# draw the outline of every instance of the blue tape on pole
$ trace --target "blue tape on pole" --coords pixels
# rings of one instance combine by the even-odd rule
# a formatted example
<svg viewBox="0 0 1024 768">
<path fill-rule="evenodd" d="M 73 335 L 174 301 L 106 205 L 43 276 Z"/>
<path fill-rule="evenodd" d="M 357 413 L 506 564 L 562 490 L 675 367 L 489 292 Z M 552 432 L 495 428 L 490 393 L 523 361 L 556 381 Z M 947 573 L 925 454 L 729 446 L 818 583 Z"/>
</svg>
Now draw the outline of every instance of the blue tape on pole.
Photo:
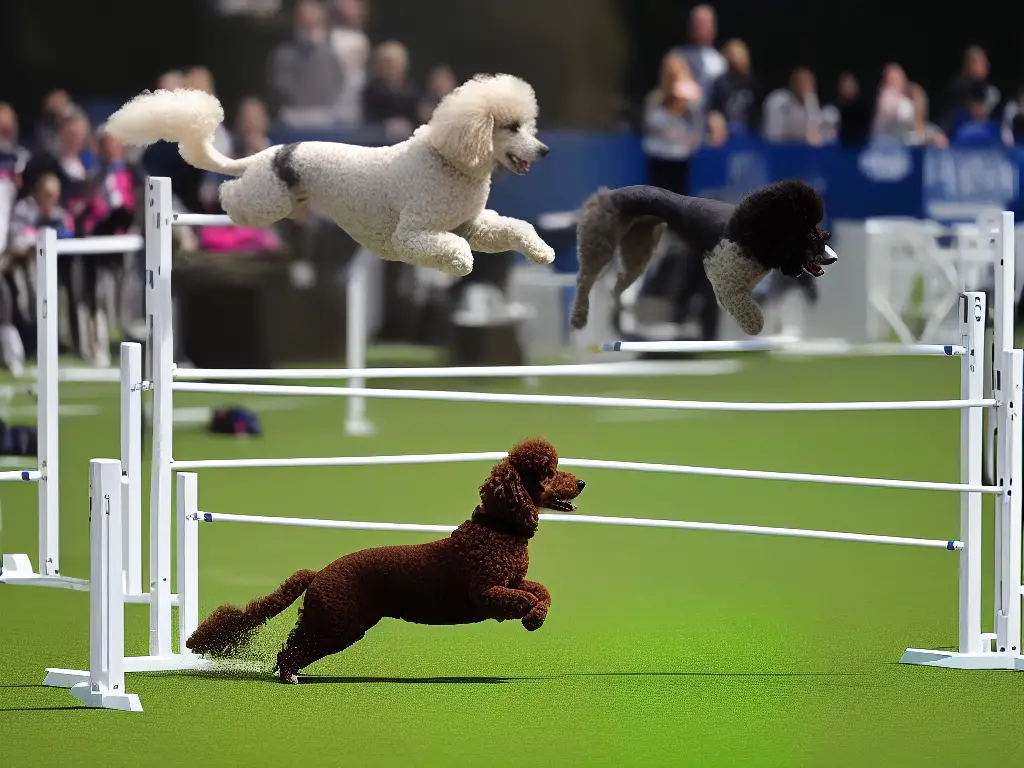
<svg viewBox="0 0 1024 768">
<path fill-rule="evenodd" d="M 210 513 L 204 513 L 203 516 L 205 522 L 213 522 L 212 514 Z"/>
<path fill-rule="evenodd" d="M 956 542 L 951 540 L 952 541 L 948 541 L 946 549 L 950 551 L 955 551 L 956 548 L 955 545 Z"/>
<path fill-rule="evenodd" d="M 953 346 L 951 345 L 945 345 L 943 348 L 945 355 L 950 356 L 954 355 L 953 354 Z"/>
<path fill-rule="evenodd" d="M 28 471 L 24 471 L 21 473 L 21 477 L 23 481 L 28 481 L 30 478 L 30 472 Z"/>
</svg>

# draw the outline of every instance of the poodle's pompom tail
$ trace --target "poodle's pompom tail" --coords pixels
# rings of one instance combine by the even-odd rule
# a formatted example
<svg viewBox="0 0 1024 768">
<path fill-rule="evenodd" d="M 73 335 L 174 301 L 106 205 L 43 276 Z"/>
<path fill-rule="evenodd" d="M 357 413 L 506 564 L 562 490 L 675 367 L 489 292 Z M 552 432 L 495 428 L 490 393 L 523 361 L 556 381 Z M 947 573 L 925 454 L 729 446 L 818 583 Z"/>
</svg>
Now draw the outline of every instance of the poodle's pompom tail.
<svg viewBox="0 0 1024 768">
<path fill-rule="evenodd" d="M 143 92 L 125 104 L 110 117 L 106 124 L 105 131 L 127 145 L 146 146 L 161 140 L 178 144 L 180 153 L 187 162 L 200 169 L 228 175 L 240 175 L 248 163 L 229 159 L 212 147 L 212 139 L 215 132 L 224 119 L 224 109 L 216 97 L 204 91 L 191 89 Z"/>
<path fill-rule="evenodd" d="M 252 600 L 243 609 L 233 605 L 224 605 L 217 608 L 199 625 L 186 642 L 186 647 L 194 653 L 215 656 L 229 656 L 237 654 L 248 642 L 256 630 L 270 619 L 284 611 L 302 595 L 318 573 L 312 570 L 301 570 L 292 575 L 270 595 Z"/>
<path fill-rule="evenodd" d="M 107 131 L 126 144 L 143 146 L 162 140 L 181 143 L 209 139 L 224 119 L 224 111 L 217 98 L 201 90 L 182 89 L 173 91 L 163 90 L 142 93 L 128 102 L 110 117 L 107 123 Z"/>
<path fill-rule="evenodd" d="M 593 287 L 606 267 L 611 263 L 623 231 L 622 214 L 612 191 L 602 187 L 582 204 L 577 225 L 577 253 L 578 263 L 577 288 L 570 319 L 571 328 L 579 330 L 587 326 L 589 311 L 589 297 Z"/>
</svg>

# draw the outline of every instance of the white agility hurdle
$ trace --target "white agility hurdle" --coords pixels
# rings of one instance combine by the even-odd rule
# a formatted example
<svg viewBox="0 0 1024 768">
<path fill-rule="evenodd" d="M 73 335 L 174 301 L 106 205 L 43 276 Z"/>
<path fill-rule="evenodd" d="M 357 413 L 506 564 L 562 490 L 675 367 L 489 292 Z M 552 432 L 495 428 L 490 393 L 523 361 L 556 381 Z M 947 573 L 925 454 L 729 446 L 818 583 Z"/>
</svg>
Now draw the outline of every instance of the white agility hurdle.
<svg viewBox="0 0 1024 768">
<path fill-rule="evenodd" d="M 119 253 L 140 250 L 143 241 L 140 235 L 103 236 L 88 238 L 60 239 L 51 227 L 41 230 L 36 255 L 38 293 L 36 300 L 37 340 L 37 469 L 0 472 L 0 481 L 25 481 L 38 483 L 38 572 L 34 569 L 29 554 L 3 554 L 0 563 L 0 584 L 41 586 L 88 590 L 88 580 L 62 575 L 60 565 L 59 419 L 59 382 L 118 382 L 125 372 L 122 358 L 122 370 L 58 368 L 58 257 L 65 255 Z M 131 599 L 138 601 L 149 600 L 141 591 L 141 560 L 133 557 L 128 571 Z M 134 466 L 137 475 L 141 470 L 141 453 L 138 464 L 133 464 L 123 456 L 127 466 Z M 139 520 L 133 505 L 130 520 Z M 133 528 L 131 533 L 141 538 L 141 529 Z"/>
<path fill-rule="evenodd" d="M 901 662 L 969 669 L 1024 669 L 1024 656 L 1020 655 L 1021 535 L 1020 506 L 1012 486 L 1021 484 L 1021 405 L 1024 352 L 1012 348 L 1012 260 L 998 262 L 996 304 L 997 385 L 991 398 L 983 398 L 985 294 L 967 293 L 961 296 L 960 335 L 957 345 L 903 347 L 901 354 L 960 357 L 961 393 L 960 400 L 857 403 L 720 403 L 611 398 L 376 389 L 361 387 L 320 387 L 175 381 L 206 377 L 204 370 L 175 371 L 172 358 L 170 233 L 174 223 L 223 223 L 222 217 L 174 217 L 170 207 L 170 185 L 165 179 L 150 179 L 147 206 L 154 217 L 147 229 L 147 317 L 152 334 L 153 460 L 151 484 L 150 655 L 124 659 L 124 671 L 196 670 L 209 663 L 185 650 L 184 641 L 197 624 L 198 567 L 197 544 L 199 522 L 227 522 L 434 533 L 450 530 L 447 526 L 240 516 L 199 510 L 197 477 L 190 472 L 179 473 L 177 503 L 179 651 L 173 652 L 170 579 L 171 531 L 171 485 L 175 471 L 239 467 L 350 466 L 499 460 L 505 452 L 402 456 L 208 460 L 176 461 L 172 459 L 173 391 L 261 394 L 302 394 L 448 401 L 725 411 L 815 412 L 955 409 L 961 411 L 961 477 L 958 483 L 817 475 L 564 458 L 559 463 L 565 466 L 957 492 L 961 495 L 960 534 L 955 538 L 937 540 L 855 533 L 747 526 L 688 521 L 645 520 L 574 515 L 544 515 L 545 521 L 674 528 L 930 547 L 959 553 L 959 646 L 957 651 L 907 649 Z M 983 494 L 997 495 L 996 604 L 993 632 L 982 632 L 982 575 L 981 502 Z M 999 482 L 989 487 L 982 483 L 982 411 L 994 407 L 998 415 L 997 461 Z M 104 671 L 50 670 L 46 684 L 68 686 L 87 681 L 98 691 Z M 1012 214 L 1006 213 L 992 232 L 1003 253 L 1012 248 Z M 270 371 L 244 371 L 247 378 L 293 378 Z M 102 621 L 90 643 L 110 648 Z M 756 342 L 731 347 L 737 351 L 758 348 Z M 91 600 L 100 601 L 99 586 L 93 587 Z M 236 378 L 231 372 L 220 372 L 220 378 Z M 119 570 L 107 556 L 111 574 Z M 105 707 L 101 697 L 90 703 Z"/>
</svg>

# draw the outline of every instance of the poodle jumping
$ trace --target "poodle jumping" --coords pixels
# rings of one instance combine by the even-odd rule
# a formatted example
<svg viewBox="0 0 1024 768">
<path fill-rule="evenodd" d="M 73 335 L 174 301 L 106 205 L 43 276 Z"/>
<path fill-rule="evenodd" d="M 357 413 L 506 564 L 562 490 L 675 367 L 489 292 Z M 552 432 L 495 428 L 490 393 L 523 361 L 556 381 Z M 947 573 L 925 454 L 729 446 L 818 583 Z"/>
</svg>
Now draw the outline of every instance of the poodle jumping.
<svg viewBox="0 0 1024 768">
<path fill-rule="evenodd" d="M 572 328 L 583 329 L 588 321 L 590 292 L 605 268 L 612 262 L 617 246 L 621 253 L 621 266 L 614 290 L 616 299 L 643 274 L 667 225 L 694 255 L 703 258 L 704 269 L 719 303 L 749 336 L 761 334 L 765 316 L 752 295 L 753 289 L 773 268 L 792 278 L 804 274 L 817 278 L 824 274 L 823 266 L 832 264 L 839 258 L 827 244 L 831 234 L 818 226 L 824 217 L 824 204 L 818 192 L 801 180 L 784 180 L 752 191 L 737 206 L 711 199 L 684 196 L 653 186 L 632 186 L 613 190 L 601 189 L 585 201 L 577 226 L 578 262 L 577 291 L 571 317 Z"/>
<path fill-rule="evenodd" d="M 405 141 L 385 148 L 310 141 L 274 146 L 249 157 L 232 160 L 213 147 L 212 134 L 224 119 L 223 107 L 214 96 L 194 89 L 146 91 L 120 108 L 107 122 L 107 131 L 127 144 L 146 145 L 162 140 L 178 143 L 181 156 L 196 168 L 237 178 L 224 182 L 219 189 L 222 208 L 237 225 L 262 228 L 289 217 L 308 203 L 331 218 L 355 240 L 381 258 L 439 270 L 460 277 L 472 272 L 474 251 L 489 253 L 519 251 L 536 264 L 551 264 L 555 254 L 530 224 L 486 209 L 493 171 L 501 167 L 523 176 L 534 161 L 548 154 L 548 147 L 536 138 L 537 103 L 532 86 L 515 76 L 478 74 L 444 98 L 430 120 Z"/>
<path fill-rule="evenodd" d="M 532 438 L 519 443 L 492 471 L 480 490 L 481 501 L 470 518 L 445 539 L 417 545 L 388 546 L 357 551 L 335 560 L 320 571 L 302 570 L 290 576 L 273 594 L 250 601 L 243 609 L 229 605 L 219 607 L 203 621 L 185 643 L 194 653 L 228 657 L 242 649 L 257 629 L 305 594 L 297 623 L 276 660 L 281 682 L 297 684 L 299 671 L 354 644 L 385 617 L 429 625 L 450 625 L 475 623 L 487 620 L 519 620 L 528 631 L 538 630 L 545 621 L 552 599 L 544 585 L 526 579 L 529 562 L 528 545 L 538 528 L 539 507 L 570 513 L 585 484 L 570 473 L 557 470 L 558 457 L 555 448 L 543 438 Z"/>
</svg>

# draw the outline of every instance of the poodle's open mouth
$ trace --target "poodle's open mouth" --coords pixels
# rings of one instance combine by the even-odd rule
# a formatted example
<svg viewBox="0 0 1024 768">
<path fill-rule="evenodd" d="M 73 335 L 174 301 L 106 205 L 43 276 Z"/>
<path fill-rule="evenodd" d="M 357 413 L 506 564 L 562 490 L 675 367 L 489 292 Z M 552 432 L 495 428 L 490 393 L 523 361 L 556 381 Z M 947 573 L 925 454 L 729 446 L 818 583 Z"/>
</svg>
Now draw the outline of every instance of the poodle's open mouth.
<svg viewBox="0 0 1024 768">
<path fill-rule="evenodd" d="M 521 159 L 514 155 L 509 153 L 507 157 L 511 165 L 510 167 L 512 171 L 518 175 L 524 175 L 528 173 L 530 169 L 530 162 Z"/>
<path fill-rule="evenodd" d="M 549 499 L 544 502 L 544 508 L 552 511 L 563 512 L 576 512 L 576 507 L 572 500 L 556 499 Z"/>
<path fill-rule="evenodd" d="M 803 267 L 804 272 L 814 277 L 819 277 L 825 274 L 824 265 L 829 265 L 833 264 L 838 260 L 838 256 L 833 249 L 826 245 L 824 247 L 825 254 L 805 263 Z"/>
</svg>

